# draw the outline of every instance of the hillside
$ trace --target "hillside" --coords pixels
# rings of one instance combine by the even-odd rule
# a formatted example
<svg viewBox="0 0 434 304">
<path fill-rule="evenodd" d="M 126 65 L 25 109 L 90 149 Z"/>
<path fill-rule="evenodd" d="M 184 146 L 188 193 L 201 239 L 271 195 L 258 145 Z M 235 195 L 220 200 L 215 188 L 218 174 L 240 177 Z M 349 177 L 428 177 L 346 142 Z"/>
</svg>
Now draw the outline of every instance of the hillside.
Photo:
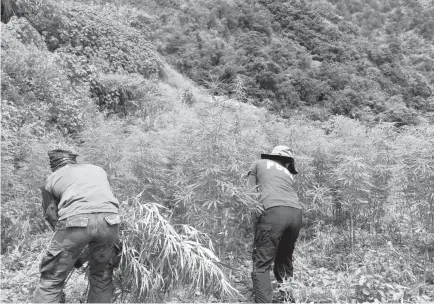
<svg viewBox="0 0 434 304">
<path fill-rule="evenodd" d="M 425 119 L 432 120 L 433 106 L 434 62 L 433 33 L 434 5 L 425 2 L 411 1 L 359 1 L 355 0 L 339 1 L 272 1 L 268 0 L 232 1 L 192 1 L 175 2 L 169 7 L 165 4 L 155 10 L 161 17 L 161 34 L 157 37 L 159 50 L 174 67 L 215 94 L 223 94 L 261 106 L 288 118 L 301 111 L 312 119 L 324 121 L 332 115 L 342 115 L 368 122 L 377 121 L 395 122 L 399 125 L 414 125 Z M 138 7 L 144 7 L 143 2 L 129 1 Z"/>
<path fill-rule="evenodd" d="M 78 161 L 100 165 L 107 171 L 114 192 L 121 202 L 123 250 L 121 267 L 115 272 L 116 302 L 251 302 L 251 265 L 252 219 L 257 207 L 255 197 L 246 190 L 245 175 L 252 161 L 278 144 L 288 144 L 296 151 L 297 191 L 304 206 L 303 216 L 304 226 L 296 246 L 294 280 L 281 288 L 287 293 L 292 292 L 297 302 L 390 302 L 415 303 L 434 301 L 434 180 L 433 73 L 434 51 L 430 34 L 432 3 L 419 1 L 284 1 L 256 0 L 183 1 L 169 0 L 87 2 L 83 1 L 2 1 L 2 18 L 1 31 L 2 154 L 1 165 L 1 302 L 30 302 L 37 279 L 39 259 L 52 233 L 41 215 L 39 189 L 50 172 L 46 151 L 60 147 L 79 152 Z M 66 302 L 85 300 L 86 268 L 73 273 L 66 287 Z"/>
</svg>

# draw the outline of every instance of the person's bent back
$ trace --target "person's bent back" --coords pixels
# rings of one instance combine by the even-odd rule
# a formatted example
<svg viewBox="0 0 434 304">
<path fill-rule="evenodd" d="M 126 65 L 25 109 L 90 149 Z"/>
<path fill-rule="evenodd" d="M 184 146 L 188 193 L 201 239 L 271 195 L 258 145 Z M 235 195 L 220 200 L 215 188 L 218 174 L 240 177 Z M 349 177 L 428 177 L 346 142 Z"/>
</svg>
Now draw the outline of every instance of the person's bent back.
<svg viewBox="0 0 434 304">
<path fill-rule="evenodd" d="M 47 179 L 45 187 L 42 189 L 44 214 L 55 233 L 40 263 L 40 280 L 35 292 L 33 302 L 38 303 L 48 303 L 59 302 L 67 278 L 74 266 L 78 267 L 77 260 L 87 245 L 89 249 L 89 280 L 90 284 L 88 302 L 93 303 L 107 303 L 112 301 L 113 287 L 112 279 L 113 271 L 113 259 L 115 255 L 115 245 L 118 240 L 120 218 L 118 213 L 119 203 L 111 191 L 107 175 L 103 169 L 97 166 L 89 164 L 77 164 L 76 159 L 78 155 L 66 150 L 53 150 L 48 153 L 50 160 L 50 165 L 53 172 Z"/>
<path fill-rule="evenodd" d="M 106 172 L 100 167 L 90 164 L 69 164 L 53 172 L 47 179 L 46 190 L 59 199 L 58 210 L 59 220 L 67 218 L 73 215 L 102 212 L 118 213 L 119 204 L 112 192 L 107 177 Z"/>
</svg>

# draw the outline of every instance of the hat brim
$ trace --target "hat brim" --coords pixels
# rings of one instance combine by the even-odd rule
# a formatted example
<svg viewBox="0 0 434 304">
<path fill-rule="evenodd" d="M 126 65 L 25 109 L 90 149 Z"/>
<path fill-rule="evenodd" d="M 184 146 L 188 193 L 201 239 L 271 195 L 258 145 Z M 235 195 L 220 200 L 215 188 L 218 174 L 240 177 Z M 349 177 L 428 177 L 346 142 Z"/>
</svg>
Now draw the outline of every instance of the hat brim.
<svg viewBox="0 0 434 304">
<path fill-rule="evenodd" d="M 293 174 L 298 174 L 298 172 L 295 168 L 294 162 L 294 158 L 292 157 L 283 156 L 279 155 L 271 154 L 261 154 L 261 159 L 268 159 L 273 160 L 280 161 L 284 163 L 290 163 L 289 168 L 290 173 Z"/>
<path fill-rule="evenodd" d="M 280 160 L 278 161 L 289 161 L 294 158 L 291 157 L 278 155 L 272 154 L 261 154 L 261 159 Z"/>
</svg>

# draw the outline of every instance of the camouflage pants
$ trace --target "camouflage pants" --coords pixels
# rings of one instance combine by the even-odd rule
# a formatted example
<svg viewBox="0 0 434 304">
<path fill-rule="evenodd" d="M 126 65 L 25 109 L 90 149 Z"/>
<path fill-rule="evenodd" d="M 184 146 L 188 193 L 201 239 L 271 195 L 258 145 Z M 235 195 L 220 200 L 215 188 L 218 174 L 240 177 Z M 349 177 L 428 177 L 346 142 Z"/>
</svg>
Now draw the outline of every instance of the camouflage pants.
<svg viewBox="0 0 434 304">
<path fill-rule="evenodd" d="M 88 303 L 104 303 L 111 302 L 113 291 L 112 277 L 113 269 L 110 264 L 111 260 L 115 253 L 115 244 L 118 239 L 120 219 L 118 214 L 110 213 L 94 213 L 88 214 L 75 215 L 60 221 L 56 225 L 56 231 L 40 264 L 40 270 L 41 276 L 35 292 L 33 302 L 38 303 L 58 303 L 68 275 L 72 270 L 77 259 L 85 247 L 89 244 L 90 262 L 89 260 L 90 276 L 89 275 L 90 288 L 88 299 Z"/>
</svg>

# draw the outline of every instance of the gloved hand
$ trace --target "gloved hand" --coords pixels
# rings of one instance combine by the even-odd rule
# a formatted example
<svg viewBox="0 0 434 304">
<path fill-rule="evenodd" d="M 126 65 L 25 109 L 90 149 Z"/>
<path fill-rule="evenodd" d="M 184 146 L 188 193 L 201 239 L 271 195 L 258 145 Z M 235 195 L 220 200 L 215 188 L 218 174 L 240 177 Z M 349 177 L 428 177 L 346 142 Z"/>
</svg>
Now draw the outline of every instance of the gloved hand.
<svg viewBox="0 0 434 304">
<path fill-rule="evenodd" d="M 81 254 L 76 261 L 74 265 L 75 268 L 81 268 L 85 263 L 89 261 L 89 250 L 87 246 Z"/>
<path fill-rule="evenodd" d="M 78 258 L 74 265 L 75 269 L 76 267 L 77 269 L 82 267 L 86 261 L 80 257 L 81 258 Z"/>
<path fill-rule="evenodd" d="M 123 244 L 121 240 L 117 240 L 119 241 L 115 244 L 115 253 L 110 262 L 111 267 L 114 268 L 118 268 L 120 264 L 121 260 Z"/>
</svg>

